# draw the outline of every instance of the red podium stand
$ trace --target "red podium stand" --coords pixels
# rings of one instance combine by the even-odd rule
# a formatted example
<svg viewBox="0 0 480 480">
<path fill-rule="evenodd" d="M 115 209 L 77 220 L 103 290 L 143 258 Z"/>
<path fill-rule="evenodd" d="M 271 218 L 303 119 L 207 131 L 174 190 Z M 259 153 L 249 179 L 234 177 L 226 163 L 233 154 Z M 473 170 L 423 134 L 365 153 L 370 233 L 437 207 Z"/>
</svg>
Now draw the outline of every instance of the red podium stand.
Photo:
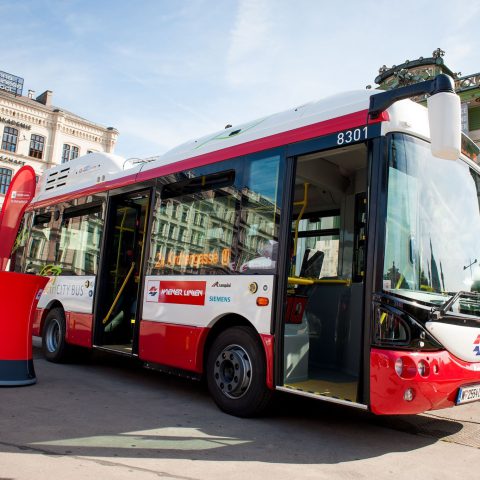
<svg viewBox="0 0 480 480">
<path fill-rule="evenodd" d="M 33 364 L 32 351 L 32 322 L 37 304 L 43 289 L 48 282 L 48 278 L 39 276 L 0 271 L 0 386 L 14 386 L 29 385 L 36 382 L 36 378 Z"/>
</svg>

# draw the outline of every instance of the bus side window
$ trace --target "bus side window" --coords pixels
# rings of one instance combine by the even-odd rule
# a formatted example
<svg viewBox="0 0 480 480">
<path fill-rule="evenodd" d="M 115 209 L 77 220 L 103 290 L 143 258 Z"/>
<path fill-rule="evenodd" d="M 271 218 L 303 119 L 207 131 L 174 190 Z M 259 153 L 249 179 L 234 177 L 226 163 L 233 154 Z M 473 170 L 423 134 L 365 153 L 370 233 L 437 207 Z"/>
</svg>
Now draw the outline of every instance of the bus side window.
<svg viewBox="0 0 480 480">
<path fill-rule="evenodd" d="M 29 237 L 26 243 L 26 251 L 24 271 L 28 273 L 40 274 L 45 265 L 49 264 L 51 259 L 49 254 L 50 246 L 50 241 L 52 226 L 52 212 L 41 212 L 35 212 Z"/>
<path fill-rule="evenodd" d="M 340 212 L 336 211 L 325 214 L 319 214 L 300 220 L 298 232 L 297 249 L 295 257 L 294 274 L 296 276 L 319 279 L 327 277 L 335 279 L 338 275 L 338 271 L 340 244 Z M 292 228 L 293 232 L 295 228 L 295 221 Z"/>
<path fill-rule="evenodd" d="M 154 212 L 154 224 L 151 239 L 152 243 L 150 261 L 152 275 L 196 273 L 200 274 L 221 273 L 229 273 L 233 240 L 233 233 L 235 229 L 237 204 L 239 203 L 239 194 L 234 188 L 235 170 L 227 170 L 209 175 L 203 175 L 165 185 L 160 193 L 161 200 Z"/>
</svg>

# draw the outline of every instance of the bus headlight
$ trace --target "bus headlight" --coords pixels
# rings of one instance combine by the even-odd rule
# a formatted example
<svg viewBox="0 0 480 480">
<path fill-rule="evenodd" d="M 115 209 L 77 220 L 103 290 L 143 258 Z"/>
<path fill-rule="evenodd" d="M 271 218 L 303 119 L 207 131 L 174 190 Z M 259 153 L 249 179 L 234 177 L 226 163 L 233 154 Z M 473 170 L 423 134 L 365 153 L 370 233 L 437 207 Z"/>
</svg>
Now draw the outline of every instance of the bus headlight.
<svg viewBox="0 0 480 480">
<path fill-rule="evenodd" d="M 396 362 L 395 363 L 395 370 L 398 376 L 402 377 L 403 367 L 403 362 L 402 358 L 397 358 Z"/>
<path fill-rule="evenodd" d="M 424 360 L 420 360 L 417 365 L 417 369 L 420 376 L 424 377 L 428 377 L 428 376 L 430 372 L 430 367 L 428 362 Z"/>
<path fill-rule="evenodd" d="M 396 359 L 395 364 L 395 371 L 400 378 L 405 379 L 410 379 L 414 378 L 417 372 L 417 367 L 414 362 L 411 358 L 407 356 L 403 356 Z"/>
</svg>

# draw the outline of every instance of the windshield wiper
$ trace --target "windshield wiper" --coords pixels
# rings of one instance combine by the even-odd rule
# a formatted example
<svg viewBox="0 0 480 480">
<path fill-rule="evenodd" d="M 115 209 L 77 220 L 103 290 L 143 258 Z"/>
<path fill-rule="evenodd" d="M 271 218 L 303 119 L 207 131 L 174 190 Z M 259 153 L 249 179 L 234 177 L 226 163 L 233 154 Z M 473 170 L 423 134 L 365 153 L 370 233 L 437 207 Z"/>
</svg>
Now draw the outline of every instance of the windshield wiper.
<svg viewBox="0 0 480 480">
<path fill-rule="evenodd" d="M 431 311 L 431 315 L 436 318 L 440 318 L 444 316 L 453 306 L 461 297 L 466 297 L 472 299 L 480 300 L 480 292 L 459 291 L 455 293 L 449 293 L 451 297 L 441 305 L 432 307 Z"/>
</svg>

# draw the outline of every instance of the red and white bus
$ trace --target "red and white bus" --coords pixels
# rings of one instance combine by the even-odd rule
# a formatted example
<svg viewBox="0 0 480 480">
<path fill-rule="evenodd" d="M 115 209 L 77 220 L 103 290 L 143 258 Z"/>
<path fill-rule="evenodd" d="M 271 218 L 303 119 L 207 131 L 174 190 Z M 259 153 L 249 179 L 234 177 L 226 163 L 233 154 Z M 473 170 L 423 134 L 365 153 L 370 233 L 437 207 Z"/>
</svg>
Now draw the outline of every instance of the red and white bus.
<svg viewBox="0 0 480 480">
<path fill-rule="evenodd" d="M 476 146 L 465 137 L 460 153 L 459 103 L 449 78 L 442 75 L 435 80 L 388 92 L 362 91 L 335 96 L 185 143 L 157 158 L 135 163 L 113 155 L 93 153 L 47 170 L 40 182 L 38 192 L 27 214 L 12 264 L 16 270 L 50 276 L 37 310 L 33 333 L 42 336 L 46 359 L 59 363 L 75 345 L 135 357 L 148 366 L 196 377 L 205 376 L 214 400 L 223 411 L 240 416 L 252 415 L 264 409 L 275 389 L 370 410 L 377 414 L 416 413 L 477 400 L 480 396 L 480 177 Z M 429 110 L 406 97 L 429 93 Z"/>
</svg>

